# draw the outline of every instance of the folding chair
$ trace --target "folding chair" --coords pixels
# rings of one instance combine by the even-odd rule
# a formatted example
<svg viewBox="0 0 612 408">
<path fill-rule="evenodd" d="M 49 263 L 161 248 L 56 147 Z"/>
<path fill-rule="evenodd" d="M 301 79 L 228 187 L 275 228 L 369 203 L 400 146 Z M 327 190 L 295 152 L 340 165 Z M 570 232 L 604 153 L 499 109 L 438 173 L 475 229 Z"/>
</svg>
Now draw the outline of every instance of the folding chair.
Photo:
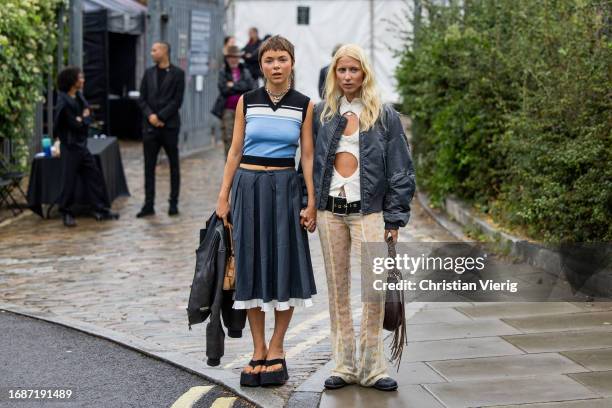
<svg viewBox="0 0 612 408">
<path fill-rule="evenodd" d="M 24 200 L 27 202 L 27 198 L 25 193 L 21 187 L 21 182 L 24 177 L 24 173 L 17 171 L 12 170 L 5 160 L 0 155 L 0 175 L 3 179 L 11 181 L 11 187 L 18 190 Z"/>
<path fill-rule="evenodd" d="M 14 217 L 22 212 L 13 196 L 11 195 L 11 191 L 13 187 L 13 181 L 9 179 L 0 178 L 0 204 L 5 204 L 8 209 L 9 207 Z"/>
</svg>

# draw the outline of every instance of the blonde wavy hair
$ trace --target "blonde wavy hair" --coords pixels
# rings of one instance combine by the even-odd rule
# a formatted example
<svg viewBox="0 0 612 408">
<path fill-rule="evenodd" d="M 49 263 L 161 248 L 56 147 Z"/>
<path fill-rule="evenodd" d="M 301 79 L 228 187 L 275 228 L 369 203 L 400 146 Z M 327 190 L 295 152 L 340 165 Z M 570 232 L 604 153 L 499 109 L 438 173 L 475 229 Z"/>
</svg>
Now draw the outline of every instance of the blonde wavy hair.
<svg viewBox="0 0 612 408">
<path fill-rule="evenodd" d="M 359 117 L 360 127 L 361 130 L 368 130 L 374 125 L 380 114 L 382 107 L 381 99 L 379 95 L 373 70 L 364 50 L 359 45 L 353 44 L 345 44 L 335 54 L 330 65 L 326 78 L 325 94 L 324 99 L 325 101 L 324 108 L 320 116 L 321 123 L 332 118 L 339 109 L 340 99 L 343 95 L 342 90 L 337 82 L 336 69 L 339 59 L 343 57 L 350 57 L 358 61 L 364 73 L 364 79 L 361 87 L 359 96 L 363 104 L 363 109 Z"/>
</svg>

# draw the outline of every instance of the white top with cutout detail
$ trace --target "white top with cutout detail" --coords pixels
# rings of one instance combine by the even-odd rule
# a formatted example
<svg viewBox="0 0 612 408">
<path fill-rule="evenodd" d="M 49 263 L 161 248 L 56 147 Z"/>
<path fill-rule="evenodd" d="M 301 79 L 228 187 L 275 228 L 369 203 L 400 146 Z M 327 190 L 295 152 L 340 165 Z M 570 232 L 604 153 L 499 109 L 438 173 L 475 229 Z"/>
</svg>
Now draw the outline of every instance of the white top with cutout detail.
<svg viewBox="0 0 612 408">
<path fill-rule="evenodd" d="M 352 135 L 342 135 L 335 153 L 347 152 L 353 155 L 357 161 L 357 167 L 353 174 L 348 177 L 344 177 L 340 175 L 334 165 L 329 195 L 336 197 L 342 197 L 346 198 L 348 203 L 354 202 L 360 200 L 360 180 L 359 176 L 360 172 L 359 163 L 359 125 L 357 129 Z M 340 101 L 339 113 L 344 116 L 347 112 L 351 112 L 356 115 L 358 120 L 363 108 L 362 99 L 354 98 L 350 103 L 344 95 Z"/>
</svg>

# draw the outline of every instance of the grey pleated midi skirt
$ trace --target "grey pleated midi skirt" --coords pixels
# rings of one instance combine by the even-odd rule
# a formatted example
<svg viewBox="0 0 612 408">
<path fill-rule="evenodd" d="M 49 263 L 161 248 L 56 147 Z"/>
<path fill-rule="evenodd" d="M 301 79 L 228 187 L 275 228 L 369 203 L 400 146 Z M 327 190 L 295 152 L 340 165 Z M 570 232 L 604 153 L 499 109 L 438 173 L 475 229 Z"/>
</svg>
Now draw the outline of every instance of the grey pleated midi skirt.
<svg viewBox="0 0 612 408">
<path fill-rule="evenodd" d="M 316 292 L 308 241 L 307 232 L 300 226 L 301 188 L 297 173 L 294 169 L 270 170 L 255 170 L 238 168 L 233 181 L 231 195 L 231 215 L 233 226 L 233 231 L 236 277 L 233 309 L 246 309 L 260 307 L 265 311 L 278 310 L 286 310 L 293 306 L 312 306 L 311 298 Z"/>
</svg>

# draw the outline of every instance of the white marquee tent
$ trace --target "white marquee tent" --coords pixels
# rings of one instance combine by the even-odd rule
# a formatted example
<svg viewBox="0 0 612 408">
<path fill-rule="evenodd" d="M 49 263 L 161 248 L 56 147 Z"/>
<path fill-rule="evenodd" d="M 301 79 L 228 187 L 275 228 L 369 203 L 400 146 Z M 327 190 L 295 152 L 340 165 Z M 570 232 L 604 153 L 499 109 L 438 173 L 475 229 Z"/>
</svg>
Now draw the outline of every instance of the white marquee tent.
<svg viewBox="0 0 612 408">
<path fill-rule="evenodd" d="M 399 98 L 397 93 L 394 72 L 399 60 L 394 53 L 404 45 L 401 32 L 411 31 L 407 17 L 408 7 L 406 0 L 229 0 L 227 6 L 227 33 L 235 35 L 239 46 L 244 46 L 248 39 L 248 28 L 257 27 L 261 37 L 267 34 L 280 34 L 292 41 L 296 48 L 296 89 L 311 97 L 315 101 L 319 99 L 317 88 L 319 72 L 322 67 L 330 63 L 332 48 L 339 43 L 357 43 L 363 47 L 373 62 L 382 97 L 385 102 L 397 102 Z"/>
</svg>

